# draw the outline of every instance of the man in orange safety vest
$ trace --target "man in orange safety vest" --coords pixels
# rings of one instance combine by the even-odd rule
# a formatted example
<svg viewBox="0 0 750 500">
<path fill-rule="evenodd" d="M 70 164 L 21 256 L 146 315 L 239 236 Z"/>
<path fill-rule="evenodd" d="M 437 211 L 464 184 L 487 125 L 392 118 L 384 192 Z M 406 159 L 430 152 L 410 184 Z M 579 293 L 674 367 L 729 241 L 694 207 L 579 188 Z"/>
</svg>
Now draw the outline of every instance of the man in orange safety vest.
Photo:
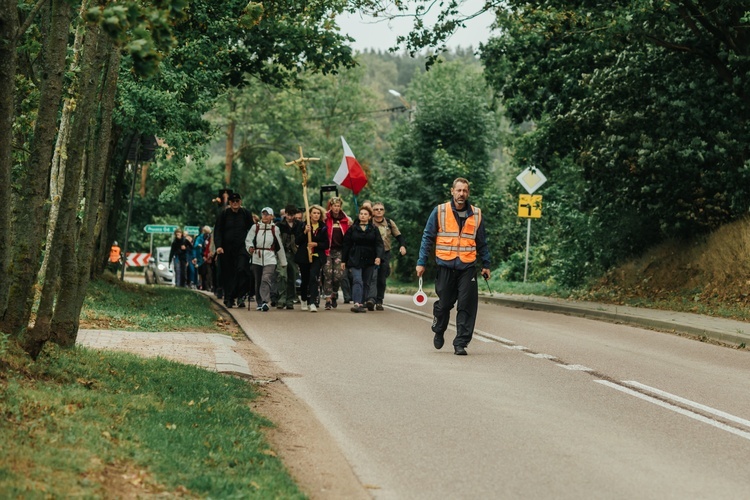
<svg viewBox="0 0 750 500">
<path fill-rule="evenodd" d="M 469 181 L 463 178 L 456 178 L 451 189 L 451 200 L 434 208 L 428 220 L 423 233 L 416 271 L 418 278 L 424 274 L 426 263 L 433 246 L 435 250 L 437 266 L 435 289 L 439 299 L 434 303 L 432 330 L 434 334 L 433 344 L 436 349 L 441 349 L 444 344 L 444 335 L 449 323 L 451 310 L 457 302 L 457 313 L 456 318 L 457 332 L 454 342 L 454 355 L 467 355 L 466 348 L 472 339 L 478 306 L 477 260 L 481 263 L 481 276 L 488 280 L 490 276 L 490 257 L 481 210 L 471 205 L 468 200 L 470 190 Z"/>
</svg>

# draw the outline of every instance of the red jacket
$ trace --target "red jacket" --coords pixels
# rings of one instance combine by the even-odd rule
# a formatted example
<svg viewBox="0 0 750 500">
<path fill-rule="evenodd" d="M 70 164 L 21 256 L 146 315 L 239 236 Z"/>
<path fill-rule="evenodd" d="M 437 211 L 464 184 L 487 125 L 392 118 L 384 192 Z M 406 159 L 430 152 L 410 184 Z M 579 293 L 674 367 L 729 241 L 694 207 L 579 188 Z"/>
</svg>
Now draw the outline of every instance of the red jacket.
<svg viewBox="0 0 750 500">
<path fill-rule="evenodd" d="M 332 212 L 330 209 L 326 214 L 325 222 L 327 229 L 329 245 L 325 252 L 327 256 L 330 254 L 330 248 L 332 239 L 333 229 L 333 224 L 334 220 L 332 216 Z M 342 209 L 341 213 L 342 217 L 339 221 L 342 232 L 342 237 L 346 234 L 349 228 L 349 219 Z"/>
</svg>

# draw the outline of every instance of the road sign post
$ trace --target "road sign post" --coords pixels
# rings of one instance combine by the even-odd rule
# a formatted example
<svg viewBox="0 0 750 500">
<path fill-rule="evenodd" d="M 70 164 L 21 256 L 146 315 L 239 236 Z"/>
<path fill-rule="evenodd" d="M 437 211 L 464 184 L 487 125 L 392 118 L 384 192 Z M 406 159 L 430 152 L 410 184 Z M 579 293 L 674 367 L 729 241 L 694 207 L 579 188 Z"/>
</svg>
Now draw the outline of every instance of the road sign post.
<svg viewBox="0 0 750 500">
<path fill-rule="evenodd" d="M 528 193 L 528 195 L 520 195 L 519 199 L 518 216 L 523 218 L 527 218 L 527 231 L 524 276 L 524 284 L 527 280 L 528 265 L 530 244 L 531 224 L 531 218 L 541 218 L 541 207 L 542 195 L 532 196 L 534 192 L 542 186 L 547 180 L 543 173 L 538 169 L 534 167 L 528 167 L 516 177 L 516 178 Z"/>
</svg>

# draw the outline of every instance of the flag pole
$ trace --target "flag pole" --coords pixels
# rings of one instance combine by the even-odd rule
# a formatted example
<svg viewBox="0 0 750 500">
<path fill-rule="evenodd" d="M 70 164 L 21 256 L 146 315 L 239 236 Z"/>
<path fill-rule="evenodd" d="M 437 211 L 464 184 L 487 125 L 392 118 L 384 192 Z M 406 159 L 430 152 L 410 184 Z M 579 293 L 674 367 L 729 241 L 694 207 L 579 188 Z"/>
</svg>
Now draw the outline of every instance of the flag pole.
<svg viewBox="0 0 750 500">
<path fill-rule="evenodd" d="M 300 155 L 298 159 L 285 163 L 286 166 L 291 166 L 293 165 L 300 169 L 302 176 L 303 196 L 306 213 L 306 223 L 311 226 L 309 201 L 307 191 L 307 182 L 308 178 L 307 173 L 307 163 L 311 161 L 319 161 L 320 158 L 304 157 L 302 148 L 300 144 L 299 149 Z M 312 262 L 313 258 L 313 251 L 308 244 L 308 254 L 309 262 Z M 312 243 L 312 231 L 308 231 L 308 243 Z"/>
</svg>

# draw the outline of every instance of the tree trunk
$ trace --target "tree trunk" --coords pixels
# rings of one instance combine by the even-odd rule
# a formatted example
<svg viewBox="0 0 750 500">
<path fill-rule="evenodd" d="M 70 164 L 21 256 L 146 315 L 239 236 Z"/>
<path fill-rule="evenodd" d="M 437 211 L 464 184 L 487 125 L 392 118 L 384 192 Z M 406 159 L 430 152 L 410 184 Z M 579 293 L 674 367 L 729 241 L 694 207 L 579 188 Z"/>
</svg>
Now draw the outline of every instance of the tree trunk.
<svg viewBox="0 0 750 500">
<path fill-rule="evenodd" d="M 96 132 L 91 134 L 92 139 L 86 169 L 86 187 L 84 213 L 81 225 L 75 262 L 66 262 L 62 274 L 63 280 L 75 280 L 77 288 L 69 294 L 60 295 L 56 306 L 52 324 L 52 330 L 55 342 L 64 347 L 74 346 L 77 335 L 80 315 L 93 265 L 96 259 L 95 249 L 97 241 L 97 227 L 103 219 L 103 209 L 102 196 L 104 189 L 107 166 L 111 161 L 112 141 L 112 121 L 120 62 L 120 51 L 108 38 L 106 42 L 109 59 L 105 77 L 97 101 L 100 105 L 98 126 L 94 128 Z"/>
<path fill-rule="evenodd" d="M 231 180 L 234 155 L 234 140 L 236 125 L 234 114 L 236 109 L 236 103 L 231 93 L 228 97 L 229 107 L 229 123 L 227 127 L 226 147 L 225 158 L 225 187 L 229 187 Z"/>
<path fill-rule="evenodd" d="M 145 198 L 146 194 L 146 184 L 148 176 L 148 170 L 149 164 L 145 163 L 141 165 L 141 174 L 139 194 L 140 198 Z"/>
<path fill-rule="evenodd" d="M 29 161 L 16 180 L 19 192 L 18 205 L 14 211 L 13 252 L 7 278 L 10 282 L 8 305 L 0 323 L 0 329 L 20 338 L 28 325 L 34 297 L 34 285 L 39 267 L 43 240 L 46 230 L 45 204 L 52 154 L 55 142 L 58 113 L 61 101 L 66 59 L 68 35 L 72 14 L 71 5 L 65 0 L 52 0 L 50 8 L 50 26 L 48 35 L 44 42 L 39 107 Z"/>
<path fill-rule="evenodd" d="M 62 115 L 52 161 L 49 190 L 50 213 L 45 248 L 50 249 L 57 224 L 61 195 L 64 188 L 66 163 L 68 158 L 67 145 L 70 139 L 70 120 L 75 112 L 76 102 L 74 95 L 80 84 L 80 78 L 76 78 L 68 92 L 63 105 Z M 81 57 L 81 49 L 86 31 L 86 24 L 79 20 L 73 47 L 73 59 L 69 66 L 69 73 L 79 76 L 78 71 Z M 51 252 L 45 251 L 38 278 L 38 282 L 44 282 Z M 89 5 L 89 1 L 83 1 L 78 14 L 82 20 Z"/>
<path fill-rule="evenodd" d="M 10 263 L 11 221 L 11 182 L 12 158 L 12 127 L 14 115 L 15 80 L 17 61 L 17 38 L 19 23 L 17 4 L 17 0 L 0 0 L 0 200 L 4 200 L 0 205 L 0 277 L 6 278 Z M 8 300 L 9 284 L 9 279 L 0 279 L 0 319 L 4 314 Z"/>
<path fill-rule="evenodd" d="M 61 265 L 63 271 L 68 267 L 75 267 L 75 254 L 77 245 L 78 233 L 76 220 L 80 197 L 80 189 L 85 153 L 86 143 L 80 139 L 87 137 L 97 97 L 97 87 L 102 78 L 103 51 L 104 43 L 100 41 L 100 29 L 95 25 L 90 24 L 85 29 L 82 60 L 77 84 L 73 86 L 74 111 L 71 117 L 69 134 L 70 142 L 61 146 L 68 151 L 68 159 L 62 162 L 60 174 L 65 180 L 60 198 L 56 221 L 50 223 L 58 228 L 52 232 L 52 238 L 47 250 L 49 261 L 47 272 L 44 281 L 34 327 L 29 330 L 23 341 L 24 348 L 34 360 L 50 337 L 50 328 L 55 300 L 75 300 L 72 292 L 77 289 L 75 278 L 77 274 L 72 272 L 61 274 Z M 64 293 L 58 298 L 58 282 L 61 278 L 66 287 Z"/>
</svg>

